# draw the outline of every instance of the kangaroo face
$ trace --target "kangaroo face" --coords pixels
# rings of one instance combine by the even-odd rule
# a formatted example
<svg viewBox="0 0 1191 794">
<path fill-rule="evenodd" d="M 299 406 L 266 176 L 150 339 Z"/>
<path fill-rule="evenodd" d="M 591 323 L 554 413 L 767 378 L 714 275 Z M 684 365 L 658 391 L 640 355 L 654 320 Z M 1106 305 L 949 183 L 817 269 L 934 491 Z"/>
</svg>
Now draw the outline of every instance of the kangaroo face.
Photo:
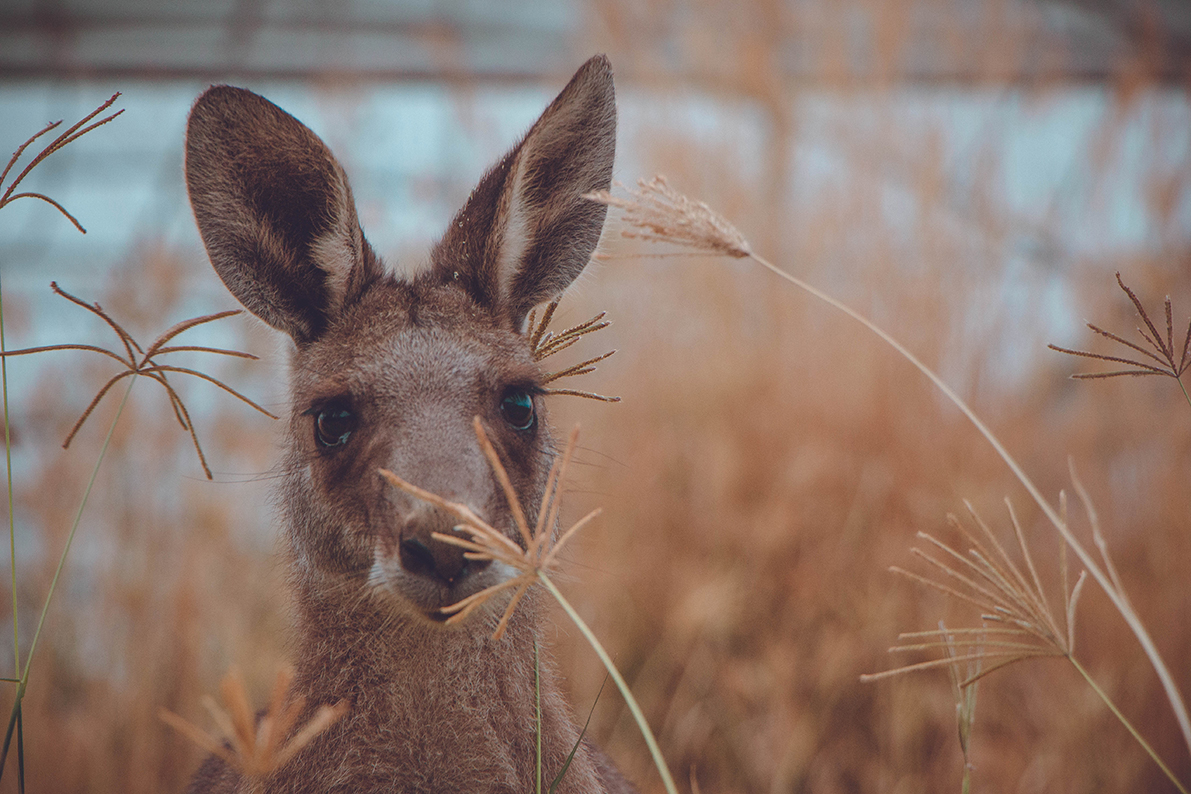
<svg viewBox="0 0 1191 794">
<path fill-rule="evenodd" d="M 471 421 L 478 416 L 499 451 L 516 490 L 529 505 L 539 499 L 553 450 L 543 412 L 539 371 L 523 336 L 504 327 L 457 287 L 387 282 L 375 286 L 316 342 L 296 352 L 293 361 L 293 402 L 289 434 L 292 440 L 287 476 L 293 498 L 292 525 L 303 527 L 292 539 L 309 564 L 332 567 L 330 573 L 346 576 L 378 596 L 436 622 L 443 618 L 437 610 L 511 575 L 506 569 L 464 559 L 460 550 L 432 538 L 433 532 L 451 533 L 453 518 L 389 486 L 376 472 L 389 469 L 453 501 L 463 502 L 519 542 L 507 503 L 478 445 Z"/>
<path fill-rule="evenodd" d="M 615 109 L 610 66 L 599 56 L 586 63 L 520 142 L 483 177 L 432 253 L 428 270 L 407 281 L 389 274 L 363 236 L 345 172 L 320 139 L 293 117 L 250 91 L 222 86 L 210 89 L 197 100 L 188 123 L 186 181 L 199 229 L 217 273 L 246 309 L 292 338 L 292 402 L 281 498 L 298 575 L 318 597 L 346 602 L 363 597 L 379 598 L 425 621 L 440 622 L 439 609 L 511 575 L 509 571 L 465 559 L 460 549 L 432 538 L 434 532 L 452 532 L 453 519 L 383 484 L 377 469 L 388 468 L 411 482 L 468 506 L 519 543 L 505 498 L 473 435 L 473 417 L 482 420 L 524 505 L 537 505 L 554 453 L 545 418 L 539 372 L 522 329 L 531 307 L 558 296 L 582 271 L 599 239 L 606 208 L 582 197 L 610 184 L 615 137 Z"/>
</svg>

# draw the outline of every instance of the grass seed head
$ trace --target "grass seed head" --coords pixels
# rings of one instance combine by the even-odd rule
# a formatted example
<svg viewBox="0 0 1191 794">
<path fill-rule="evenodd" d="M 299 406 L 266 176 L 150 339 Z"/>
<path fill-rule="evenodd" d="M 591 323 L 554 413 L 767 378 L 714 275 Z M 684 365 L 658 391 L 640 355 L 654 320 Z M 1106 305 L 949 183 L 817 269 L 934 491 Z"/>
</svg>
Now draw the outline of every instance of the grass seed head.
<svg viewBox="0 0 1191 794">
<path fill-rule="evenodd" d="M 741 258 L 751 256 L 753 251 L 746 239 L 733 225 L 703 202 L 691 199 L 673 189 L 662 175 L 657 175 L 650 180 L 639 179 L 637 190 L 626 188 L 631 198 L 619 198 L 605 189 L 584 195 L 589 199 L 621 210 L 624 223 L 629 227 L 620 232 L 624 237 L 646 241 L 667 243 L 705 253 Z"/>
<path fill-rule="evenodd" d="M 302 749 L 346 714 L 348 707 L 345 701 L 320 706 L 300 728 L 298 720 L 306 710 L 306 698 L 292 694 L 293 671 L 286 667 L 278 672 L 268 708 L 258 721 L 254 718 L 242 676 L 236 668 L 231 668 L 220 684 L 222 707 L 209 697 L 203 702 L 220 731 L 216 736 L 164 708 L 159 713 L 160 718 L 205 750 L 214 754 L 245 776 L 259 779 L 284 766 Z"/>
<path fill-rule="evenodd" d="M 415 486 L 387 469 L 379 469 L 381 476 L 393 486 L 419 499 L 429 502 L 459 519 L 461 523 L 454 529 L 468 534 L 466 538 L 444 533 L 434 533 L 432 537 L 441 542 L 463 548 L 467 559 L 499 561 L 518 572 L 516 576 L 480 591 L 442 609 L 449 624 L 461 622 L 499 593 L 512 589 L 514 592 L 493 634 L 493 640 L 502 637 L 517 606 L 526 592 L 554 567 L 559 553 L 573 536 L 601 513 L 599 509 L 593 510 L 553 540 L 558 511 L 561 486 L 577 443 L 579 431 L 577 426 L 572 430 L 562 456 L 555 460 L 548 477 L 545 492 L 532 528 L 504 467 L 479 418 L 474 417 L 473 427 L 481 447 L 506 496 L 519 535 L 524 545 L 519 545 L 480 517 L 465 505 L 447 500 L 438 495 Z"/>
</svg>

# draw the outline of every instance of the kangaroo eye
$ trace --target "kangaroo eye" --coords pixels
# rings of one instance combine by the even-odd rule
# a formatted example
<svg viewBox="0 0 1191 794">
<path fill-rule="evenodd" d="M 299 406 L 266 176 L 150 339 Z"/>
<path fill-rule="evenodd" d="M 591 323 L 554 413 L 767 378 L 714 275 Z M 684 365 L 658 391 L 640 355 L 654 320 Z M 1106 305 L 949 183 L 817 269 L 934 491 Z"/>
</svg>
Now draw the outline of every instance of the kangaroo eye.
<svg viewBox="0 0 1191 794">
<path fill-rule="evenodd" d="M 505 391 L 501 399 L 500 410 L 506 422 L 514 429 L 524 431 L 532 427 L 535 421 L 533 401 L 529 393 L 523 388 L 511 387 Z"/>
<path fill-rule="evenodd" d="M 341 406 L 332 406 L 321 410 L 316 414 L 315 425 L 315 433 L 318 443 L 325 447 L 334 447 L 344 444 L 348 439 L 356 425 L 356 418 L 353 412 Z"/>
</svg>

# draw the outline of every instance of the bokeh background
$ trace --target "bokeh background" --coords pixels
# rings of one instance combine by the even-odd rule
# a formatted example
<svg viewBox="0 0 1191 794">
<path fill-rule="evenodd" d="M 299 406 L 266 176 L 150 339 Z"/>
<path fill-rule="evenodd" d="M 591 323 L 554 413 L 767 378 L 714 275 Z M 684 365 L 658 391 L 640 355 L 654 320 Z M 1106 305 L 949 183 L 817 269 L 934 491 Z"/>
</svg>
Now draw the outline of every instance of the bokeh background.
<svg viewBox="0 0 1191 794">
<path fill-rule="evenodd" d="M 1081 325 L 1086 318 L 1135 340 L 1136 314 L 1112 276 L 1118 269 L 1161 324 L 1163 297 L 1172 296 L 1177 344 L 1191 309 L 1191 8 L 1179 0 L 823 1 L 631 0 L 400 2 L 6 0 L 0 8 L 0 145 L 9 152 L 50 120 L 80 118 L 118 90 L 124 115 L 48 159 L 22 186 L 52 195 L 80 218 L 85 237 L 46 204 L 27 198 L 0 210 L 0 272 L 7 348 L 77 341 L 118 345 L 107 327 L 49 292 L 49 281 L 105 307 L 143 341 L 183 318 L 236 306 L 205 261 L 180 176 L 187 107 L 209 82 L 232 82 L 264 93 L 314 128 L 346 164 L 369 238 L 394 267 L 414 270 L 485 167 L 511 145 L 587 56 L 605 51 L 616 67 L 620 120 L 617 177 L 627 183 L 658 173 L 734 221 L 760 253 L 872 316 L 939 371 L 979 411 L 1049 495 L 1069 487 L 1068 456 L 1091 491 L 1126 588 L 1184 692 L 1191 692 L 1191 408 L 1170 378 L 1070 381 L 1091 366 L 1045 349 L 1048 342 L 1112 352 Z M 909 551 L 919 530 L 948 537 L 945 518 L 969 500 L 1003 534 L 1009 531 L 1003 499 L 1013 499 L 1056 607 L 1058 541 L 982 439 L 912 368 L 855 323 L 749 264 L 706 257 L 664 258 L 621 238 L 613 217 L 603 253 L 560 308 L 560 325 L 606 310 L 614 323 L 574 356 L 619 349 L 584 386 L 624 398 L 613 406 L 553 397 L 556 425 L 583 424 L 583 449 L 566 497 L 572 517 L 598 505 L 607 510 L 569 554 L 567 590 L 615 656 L 646 710 L 676 777 L 707 792 L 959 791 L 963 767 L 949 682 L 941 671 L 865 685 L 858 676 L 927 657 L 888 657 L 899 632 L 974 621 L 971 612 L 886 571 L 890 564 L 922 570 Z M 139 383 L 115 432 L 48 616 L 24 702 L 26 776 L 32 791 L 180 791 L 203 753 L 158 721 L 161 707 L 208 726 L 201 700 L 235 664 L 260 704 L 286 655 L 286 602 L 268 496 L 279 439 L 272 423 L 203 382 L 179 383 L 216 476 L 210 483 L 158 387 Z M 970 760 L 975 791 L 1109 792 L 1174 790 L 1066 662 L 1042 659 L 999 671 L 981 683 Z M 58 352 L 8 361 L 18 624 L 23 653 L 117 402 L 111 394 L 65 452 L 60 443 L 114 364 L 91 354 Z M 1090 584 L 1079 609 L 1076 655 L 1186 782 L 1191 762 L 1149 663 L 1105 597 Z M 193 343 L 251 349 L 260 363 L 187 359 L 277 411 L 285 410 L 285 347 L 273 332 L 242 316 L 193 333 Z M 590 730 L 646 792 L 661 788 L 619 697 L 605 690 Z M 603 678 L 599 663 L 560 615 L 554 644 L 580 715 L 590 709 Z M 0 637 L 12 634 L 12 595 L 2 587 Z M 12 765 L 0 790 L 16 790 Z"/>
</svg>

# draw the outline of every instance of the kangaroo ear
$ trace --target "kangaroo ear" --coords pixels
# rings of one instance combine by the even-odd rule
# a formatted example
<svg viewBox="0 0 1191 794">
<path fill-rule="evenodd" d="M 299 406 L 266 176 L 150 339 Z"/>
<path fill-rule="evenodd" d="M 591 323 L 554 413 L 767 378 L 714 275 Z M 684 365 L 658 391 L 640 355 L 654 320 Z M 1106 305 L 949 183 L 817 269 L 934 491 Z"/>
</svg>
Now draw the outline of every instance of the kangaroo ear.
<svg viewBox="0 0 1191 794">
<path fill-rule="evenodd" d="M 587 61 L 519 143 L 485 175 L 432 254 L 432 278 L 460 283 L 478 303 L 503 316 L 519 331 L 529 309 L 541 302 L 558 296 L 582 271 L 598 243 L 607 207 L 582 197 L 587 192 L 609 188 L 615 151 L 616 113 L 612 71 L 607 58 L 601 55 Z"/>
<path fill-rule="evenodd" d="M 346 303 L 354 301 L 381 272 L 381 264 L 362 235 L 346 174 L 323 142 L 301 122 L 260 96 L 243 89 L 219 85 L 206 91 L 195 103 L 188 121 L 185 168 L 188 191 L 200 233 L 214 268 L 233 295 L 253 314 L 303 344 L 317 338 Z"/>
</svg>

